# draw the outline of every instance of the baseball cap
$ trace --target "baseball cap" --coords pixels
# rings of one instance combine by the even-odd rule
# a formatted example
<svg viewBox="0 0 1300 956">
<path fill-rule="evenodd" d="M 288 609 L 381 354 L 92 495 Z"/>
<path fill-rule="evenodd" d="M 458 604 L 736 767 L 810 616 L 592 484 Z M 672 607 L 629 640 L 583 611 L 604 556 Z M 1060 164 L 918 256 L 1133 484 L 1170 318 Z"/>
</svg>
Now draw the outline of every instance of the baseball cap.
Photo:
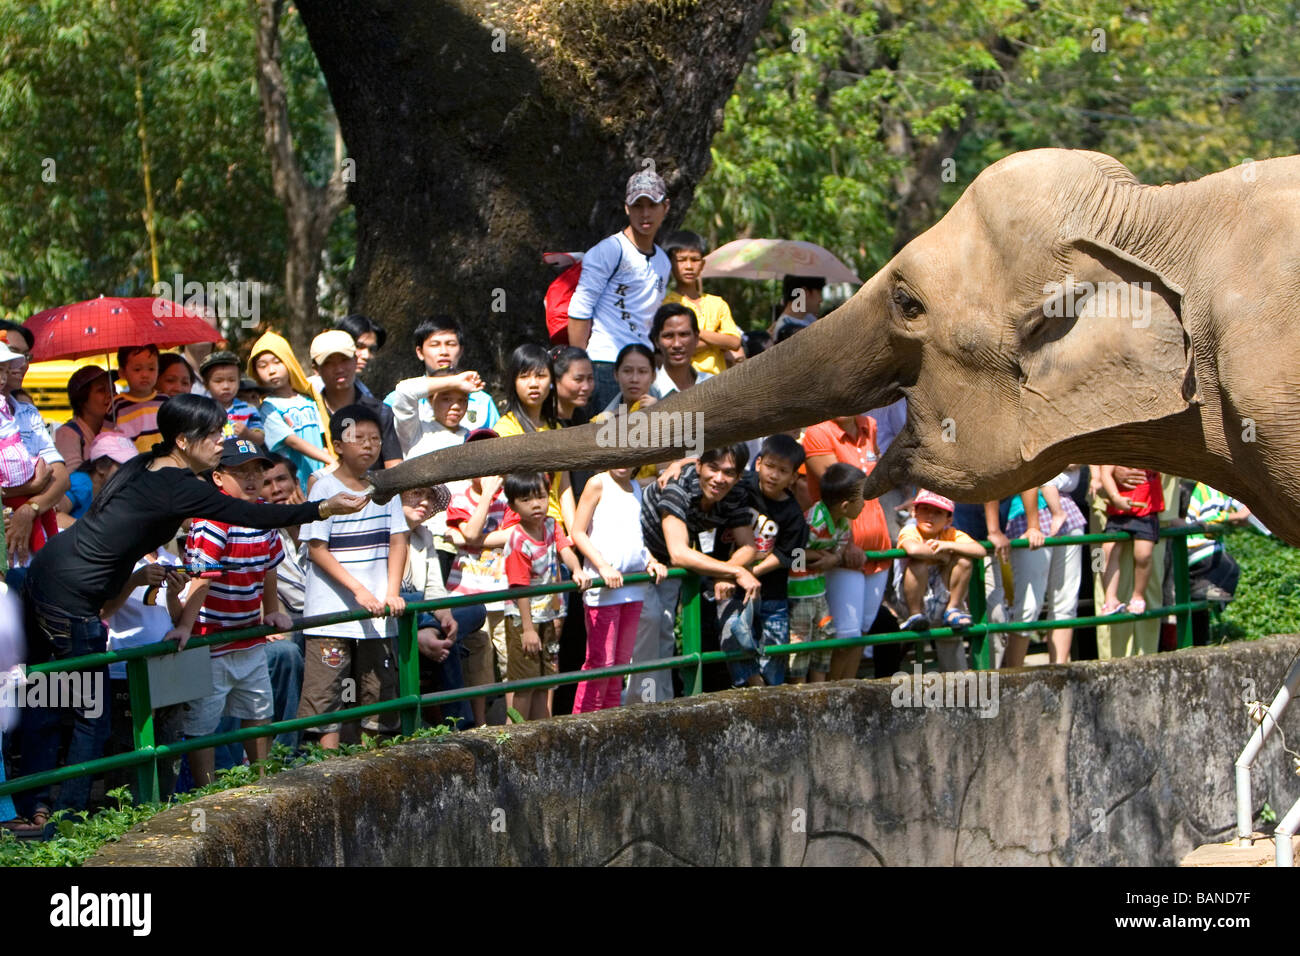
<svg viewBox="0 0 1300 956">
<path fill-rule="evenodd" d="M 941 496 L 936 493 L 923 489 L 918 491 L 913 502 L 913 507 L 924 504 L 932 506 L 951 513 L 954 513 L 954 503 L 948 498 Z"/>
<path fill-rule="evenodd" d="M 270 390 L 248 376 L 241 376 L 238 391 L 252 391 L 265 394 Z"/>
<path fill-rule="evenodd" d="M 23 358 L 24 354 L 11 350 L 4 342 L 0 342 L 0 363 L 6 362 Z"/>
<path fill-rule="evenodd" d="M 232 365 L 238 368 L 243 365 L 236 354 L 228 350 L 214 351 L 202 361 L 199 367 L 200 376 L 205 376 L 208 370 L 217 366 Z"/>
<path fill-rule="evenodd" d="M 251 461 L 260 460 L 270 463 L 270 459 L 257 445 L 245 439 L 228 439 L 224 442 L 219 467 L 224 469 L 236 467 Z"/>
<path fill-rule="evenodd" d="M 71 376 L 67 384 L 67 391 L 70 401 L 75 404 L 99 378 L 108 378 L 108 372 L 97 365 L 88 365 L 80 368 Z"/>
<path fill-rule="evenodd" d="M 310 347 L 310 356 L 312 361 L 318 365 L 331 355 L 336 354 L 341 354 L 347 357 L 356 357 L 355 342 L 349 334 L 341 330 L 331 330 L 318 334 L 312 341 Z"/>
<path fill-rule="evenodd" d="M 666 186 L 664 180 L 657 174 L 649 170 L 643 170 L 632 175 L 627 182 L 625 203 L 632 206 L 639 197 L 645 196 L 655 203 L 661 203 L 666 198 Z"/>
<path fill-rule="evenodd" d="M 122 433 L 110 430 L 106 430 L 99 433 L 92 441 L 85 456 L 86 461 L 93 462 L 107 456 L 119 464 L 124 464 L 138 455 L 138 449 L 132 440 Z"/>
</svg>

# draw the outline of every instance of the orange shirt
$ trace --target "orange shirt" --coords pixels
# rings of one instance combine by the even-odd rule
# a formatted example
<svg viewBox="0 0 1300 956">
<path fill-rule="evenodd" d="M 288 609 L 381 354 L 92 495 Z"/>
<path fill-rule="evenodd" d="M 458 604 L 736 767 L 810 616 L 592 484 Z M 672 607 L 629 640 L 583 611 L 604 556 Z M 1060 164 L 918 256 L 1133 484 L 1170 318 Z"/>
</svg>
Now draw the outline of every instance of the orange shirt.
<svg viewBox="0 0 1300 956">
<path fill-rule="evenodd" d="M 868 414 L 857 415 L 857 437 L 851 436 L 833 419 L 806 429 L 802 441 L 807 456 L 832 454 L 837 461 L 858 467 L 866 474 L 870 474 L 877 462 L 876 423 Z M 854 545 L 865 550 L 886 550 L 892 547 L 884 512 L 878 501 L 868 500 L 860 515 L 852 523 Z M 890 560 L 865 561 L 862 571 L 868 575 L 890 567 Z M 813 501 L 821 500 L 819 481 L 809 468 L 808 475 L 808 491 Z"/>
</svg>

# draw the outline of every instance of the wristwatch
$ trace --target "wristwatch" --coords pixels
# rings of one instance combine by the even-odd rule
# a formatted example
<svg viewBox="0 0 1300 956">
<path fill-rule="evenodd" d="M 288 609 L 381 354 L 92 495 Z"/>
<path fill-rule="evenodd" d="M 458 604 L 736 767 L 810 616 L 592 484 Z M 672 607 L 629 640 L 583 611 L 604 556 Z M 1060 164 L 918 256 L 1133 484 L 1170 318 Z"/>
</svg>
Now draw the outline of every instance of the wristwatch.
<svg viewBox="0 0 1300 956">
<path fill-rule="evenodd" d="M 42 514 L 40 507 L 34 501 L 29 499 L 28 501 L 24 502 L 24 506 L 31 506 L 35 518 L 38 517 Z"/>
</svg>

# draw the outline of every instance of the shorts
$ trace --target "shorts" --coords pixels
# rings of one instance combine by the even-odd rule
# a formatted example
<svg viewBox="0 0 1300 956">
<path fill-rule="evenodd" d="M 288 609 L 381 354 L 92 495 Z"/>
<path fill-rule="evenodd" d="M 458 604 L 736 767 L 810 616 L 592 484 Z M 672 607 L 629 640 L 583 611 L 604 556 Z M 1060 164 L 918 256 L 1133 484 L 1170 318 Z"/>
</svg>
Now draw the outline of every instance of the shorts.
<svg viewBox="0 0 1300 956">
<path fill-rule="evenodd" d="M 269 720 L 273 714 L 273 694 L 267 665 L 265 644 L 232 651 L 211 658 L 213 691 L 212 695 L 182 704 L 181 728 L 186 737 L 204 736 L 215 733 L 223 715 L 248 720 Z"/>
<path fill-rule="evenodd" d="M 790 599 L 789 621 L 790 643 L 836 639 L 836 633 L 826 596 L 822 594 L 808 597 L 794 597 Z M 790 677 L 805 677 L 810 670 L 823 673 L 829 672 L 832 650 L 817 650 L 810 652 L 790 655 L 787 672 Z"/>
<path fill-rule="evenodd" d="M 1159 523 L 1159 514 L 1154 513 L 1144 516 L 1138 516 L 1126 514 L 1108 514 L 1104 528 L 1104 532 L 1130 532 L 1135 540 L 1142 540 L 1155 543 L 1158 539 Z"/>
<path fill-rule="evenodd" d="M 484 628 L 460 638 L 460 643 L 465 649 L 464 676 L 465 686 L 480 686 L 495 682 L 496 678 L 493 662 L 494 652 L 487 632 Z"/>
<path fill-rule="evenodd" d="M 564 618 L 534 624 L 541 643 L 541 655 L 525 654 L 523 647 L 523 633 L 520 618 L 506 616 L 505 625 L 507 648 L 507 680 L 517 680 L 531 677 L 548 676 L 558 673 L 559 640 Z"/>
<path fill-rule="evenodd" d="M 484 684 L 503 681 L 507 679 L 508 650 L 505 621 L 506 617 L 504 611 L 488 611 L 486 625 L 490 639 L 490 659 L 494 657 L 494 672 L 495 676 L 483 681 Z"/>
<path fill-rule="evenodd" d="M 943 574 L 949 565 L 928 563 L 928 571 L 927 590 L 924 598 L 922 611 L 932 625 L 942 625 L 949 601 L 950 594 Z M 904 558 L 895 560 L 895 583 L 897 592 L 906 609 L 905 597 L 903 599 L 903 576 L 910 563 L 909 559 Z"/>
<path fill-rule="evenodd" d="M 390 639 L 307 637 L 303 681 L 297 717 L 315 716 L 348 707 L 366 705 L 397 698 L 398 690 L 397 672 Z M 397 713 L 391 712 L 361 718 L 361 729 L 371 733 L 396 733 L 400 725 Z M 316 725 L 311 731 L 319 734 L 339 732 L 341 723 Z"/>
</svg>

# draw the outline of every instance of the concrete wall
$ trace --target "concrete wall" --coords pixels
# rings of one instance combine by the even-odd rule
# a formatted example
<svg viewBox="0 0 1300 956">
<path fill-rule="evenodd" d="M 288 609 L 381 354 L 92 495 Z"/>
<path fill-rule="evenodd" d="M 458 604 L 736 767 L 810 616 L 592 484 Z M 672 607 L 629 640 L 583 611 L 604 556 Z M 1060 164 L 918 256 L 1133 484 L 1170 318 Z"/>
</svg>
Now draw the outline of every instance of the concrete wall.
<svg viewBox="0 0 1300 956">
<path fill-rule="evenodd" d="M 1095 662 L 1001 673 L 994 717 L 971 708 L 895 707 L 903 688 L 886 681 L 750 690 L 467 733 L 286 772 L 259 787 L 219 794 L 157 816 L 93 858 L 92 864 L 272 865 L 603 864 L 905 864 L 1171 865 L 1200 843 L 1228 838 L 1234 822 L 1232 764 L 1250 731 L 1241 697 L 1246 680 L 1270 697 L 1300 644 L 1297 636 L 1104 663 Z M 1256 808 L 1268 799 L 1280 815 L 1300 793 L 1300 783 L 1274 738 L 1264 752 L 1255 788 Z M 1289 739 L 1300 740 L 1300 712 L 1282 722 Z"/>
</svg>

